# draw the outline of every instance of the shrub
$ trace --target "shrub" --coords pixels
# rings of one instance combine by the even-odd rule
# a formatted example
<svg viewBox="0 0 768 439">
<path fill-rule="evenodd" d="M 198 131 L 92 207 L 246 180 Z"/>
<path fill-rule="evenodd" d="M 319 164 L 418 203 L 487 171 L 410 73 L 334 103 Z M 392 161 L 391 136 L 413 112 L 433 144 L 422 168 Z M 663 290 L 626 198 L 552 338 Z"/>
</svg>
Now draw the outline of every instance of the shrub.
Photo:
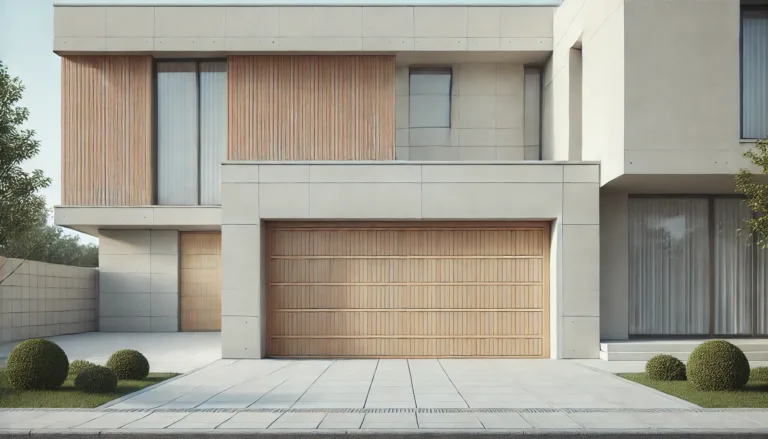
<svg viewBox="0 0 768 439">
<path fill-rule="evenodd" d="M 700 344 L 690 355 L 687 366 L 687 376 L 695 388 L 706 391 L 729 390 L 735 390 L 743 388 L 749 379 L 750 372 L 749 363 L 745 355 L 739 348 L 724 340 L 713 340 Z"/>
<path fill-rule="evenodd" d="M 648 377 L 655 380 L 686 380 L 686 372 L 685 365 L 678 359 L 669 355 L 656 355 L 647 362 L 645 370 Z"/>
<path fill-rule="evenodd" d="M 752 380 L 759 381 L 768 382 L 768 367 L 762 366 L 764 367 L 758 367 L 751 369 L 750 374 L 750 379 Z"/>
<path fill-rule="evenodd" d="M 117 376 L 112 370 L 103 366 L 93 365 L 86 368 L 79 373 L 75 379 L 74 384 L 75 388 L 86 393 L 112 393 L 116 391 L 117 385 Z"/>
<path fill-rule="evenodd" d="M 90 362 L 85 360 L 78 359 L 73 361 L 69 364 L 69 368 L 68 377 L 75 377 L 79 375 L 82 371 L 89 367 L 96 366 L 96 364 Z"/>
<path fill-rule="evenodd" d="M 115 373 L 118 379 L 139 380 L 147 377 L 150 367 L 147 359 L 138 351 L 125 349 L 117 351 L 111 355 L 106 365 L 109 368 Z"/>
<path fill-rule="evenodd" d="M 65 353 L 56 343 L 43 339 L 31 339 L 19 343 L 10 353 L 5 370 L 5 373 L 10 384 L 15 389 L 46 389 L 58 387 L 66 380 L 69 367 L 68 359 Z"/>
</svg>

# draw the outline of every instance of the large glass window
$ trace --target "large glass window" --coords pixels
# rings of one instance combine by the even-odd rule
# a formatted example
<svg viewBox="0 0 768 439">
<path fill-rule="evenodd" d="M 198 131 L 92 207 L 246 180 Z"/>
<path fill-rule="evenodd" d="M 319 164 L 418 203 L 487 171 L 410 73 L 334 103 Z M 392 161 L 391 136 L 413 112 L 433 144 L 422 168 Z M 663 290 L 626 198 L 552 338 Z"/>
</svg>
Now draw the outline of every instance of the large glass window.
<svg viewBox="0 0 768 439">
<path fill-rule="evenodd" d="M 753 215 L 741 198 L 700 197 L 696 198 L 631 198 L 629 227 L 630 265 L 630 335 L 710 335 L 715 336 L 768 334 L 768 300 L 768 252 L 758 248 L 753 238 L 746 230 L 744 221 Z"/>
<path fill-rule="evenodd" d="M 742 42 L 741 59 L 742 81 L 742 138 L 753 139 L 759 139 L 768 137 L 768 10 L 754 9 L 747 9 L 742 11 Z"/>
<path fill-rule="evenodd" d="M 159 205 L 211 205 L 220 204 L 220 166 L 226 155 L 227 133 L 227 101 L 226 62 L 157 62 L 157 200 Z"/>
<path fill-rule="evenodd" d="M 630 334 L 657 335 L 671 335 L 704 334 L 709 332 L 709 255 L 708 208 L 707 199 L 631 199 L 629 212 L 630 278 L 629 290 L 630 304 Z"/>
</svg>

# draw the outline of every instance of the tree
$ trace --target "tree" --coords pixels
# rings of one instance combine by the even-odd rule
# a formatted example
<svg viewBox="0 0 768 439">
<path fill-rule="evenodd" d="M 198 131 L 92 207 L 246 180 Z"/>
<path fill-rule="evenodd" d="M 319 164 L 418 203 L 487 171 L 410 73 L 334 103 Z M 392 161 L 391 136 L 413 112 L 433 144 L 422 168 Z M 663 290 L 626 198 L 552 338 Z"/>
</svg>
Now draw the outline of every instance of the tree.
<svg viewBox="0 0 768 439">
<path fill-rule="evenodd" d="M 20 128 L 28 119 L 29 113 L 28 109 L 19 105 L 25 87 L 19 79 L 11 77 L 6 68 L 0 60 L 0 250 L 4 249 L 11 239 L 18 240 L 28 236 L 46 222 L 45 207 L 45 200 L 37 191 L 48 186 L 51 181 L 38 169 L 28 173 L 22 169 L 21 163 L 39 154 L 40 143 L 34 139 L 35 131 Z"/>
<path fill-rule="evenodd" d="M 755 215 L 751 218 L 745 221 L 745 223 L 750 233 L 754 234 L 757 239 L 758 245 L 762 248 L 768 248 L 768 214 L 768 184 L 766 184 L 766 177 L 768 174 L 768 139 L 758 140 L 756 147 L 744 153 L 745 157 L 750 160 L 752 164 L 759 169 L 761 175 L 757 176 L 746 169 L 742 169 L 736 176 L 736 190 L 746 196 L 746 203 Z"/>
</svg>

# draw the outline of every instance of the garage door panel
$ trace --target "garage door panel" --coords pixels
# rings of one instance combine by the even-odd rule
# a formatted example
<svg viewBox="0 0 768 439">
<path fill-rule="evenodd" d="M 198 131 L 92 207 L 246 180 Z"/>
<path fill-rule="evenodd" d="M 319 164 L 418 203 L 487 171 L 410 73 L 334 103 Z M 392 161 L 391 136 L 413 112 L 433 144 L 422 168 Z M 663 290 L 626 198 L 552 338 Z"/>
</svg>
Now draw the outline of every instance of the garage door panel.
<svg viewBox="0 0 768 439">
<path fill-rule="evenodd" d="M 476 255 L 541 256 L 545 237 L 540 229 L 492 230 L 458 230 L 451 228 L 444 230 L 426 230 L 422 228 L 393 230 L 389 229 L 379 230 L 369 228 L 365 229 L 320 230 L 314 229 L 306 230 L 296 229 L 275 231 L 272 256 L 338 256 L 361 255 L 392 256 L 472 256 Z"/>
<path fill-rule="evenodd" d="M 491 286 L 483 285 L 275 285 L 271 287 L 274 307 L 278 309 L 311 309 L 315 308 L 342 309 L 380 308 L 385 309 L 421 309 L 432 308 L 436 309 L 449 308 L 490 309 L 497 308 L 520 309 L 540 308 L 544 307 L 543 287 L 539 285 L 495 285 Z"/>
<path fill-rule="evenodd" d="M 548 228 L 546 224 L 500 226 L 484 228 L 479 224 L 335 224 L 299 225 L 295 223 L 272 223 L 268 225 L 269 271 L 267 353 L 272 356 L 322 357 L 433 357 L 458 356 L 535 357 L 548 355 Z"/>
<path fill-rule="evenodd" d="M 541 311 L 470 311 L 351 311 L 347 312 L 329 311 L 313 311 L 309 312 L 281 311 L 272 324 L 272 336 L 278 338 L 286 336 L 309 336 L 319 334 L 326 336 L 343 336 L 351 334 L 358 336 L 496 336 L 541 335 Z"/>
<path fill-rule="evenodd" d="M 372 258 L 344 259 L 286 259 L 274 258 L 272 262 L 275 284 L 316 283 L 338 284 L 345 283 L 386 284 L 409 283 L 467 283 L 472 282 L 495 283 L 513 283 L 518 284 L 533 283 L 540 284 L 543 280 L 542 258 L 524 259 L 510 258 L 504 259 L 476 258 L 454 259 L 406 258 L 398 259 Z"/>
<path fill-rule="evenodd" d="M 539 339 L 495 339 L 491 338 L 475 339 L 442 338 L 404 339 L 375 338 L 371 339 L 361 338 L 314 338 L 310 339 L 287 338 L 274 340 L 272 348 L 278 352 L 291 352 L 294 357 L 408 357 L 412 358 L 425 357 L 540 357 L 545 355 L 543 341 Z"/>
</svg>

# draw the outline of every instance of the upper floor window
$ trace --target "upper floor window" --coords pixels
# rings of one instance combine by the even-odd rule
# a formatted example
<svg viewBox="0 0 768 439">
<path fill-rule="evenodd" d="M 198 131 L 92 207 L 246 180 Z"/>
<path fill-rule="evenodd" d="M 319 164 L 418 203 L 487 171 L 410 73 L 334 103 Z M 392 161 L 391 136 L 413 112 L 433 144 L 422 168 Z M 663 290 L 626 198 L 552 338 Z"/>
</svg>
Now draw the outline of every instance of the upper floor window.
<svg viewBox="0 0 768 439">
<path fill-rule="evenodd" d="M 410 128 L 449 128 L 451 112 L 451 95 L 452 73 L 450 69 L 414 69 L 410 70 L 409 123 Z"/>
<path fill-rule="evenodd" d="M 748 139 L 759 139 L 768 137 L 768 8 L 762 7 L 745 7 L 742 11 L 741 37 L 742 105 L 742 116 L 741 137 Z"/>
<path fill-rule="evenodd" d="M 226 158 L 227 132 L 227 66 L 225 61 L 182 61 L 157 62 L 157 200 L 159 205 L 220 205 L 220 165 Z"/>
</svg>

